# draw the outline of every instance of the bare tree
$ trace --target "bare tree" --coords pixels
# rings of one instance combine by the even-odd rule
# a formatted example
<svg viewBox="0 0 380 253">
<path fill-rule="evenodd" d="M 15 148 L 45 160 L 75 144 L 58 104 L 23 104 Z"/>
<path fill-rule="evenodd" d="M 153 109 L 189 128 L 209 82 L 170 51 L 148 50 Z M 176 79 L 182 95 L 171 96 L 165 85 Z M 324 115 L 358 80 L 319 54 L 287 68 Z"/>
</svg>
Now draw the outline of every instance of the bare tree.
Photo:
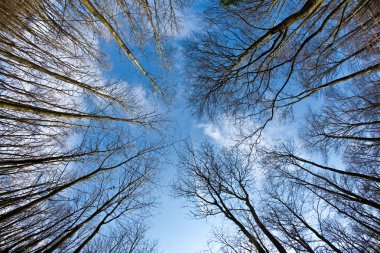
<svg viewBox="0 0 380 253">
<path fill-rule="evenodd" d="M 379 81 L 376 79 L 365 79 L 363 78 L 352 84 L 352 86 L 344 91 L 338 90 L 331 91 L 328 95 L 321 110 L 312 112 L 307 116 L 308 123 L 303 132 L 303 137 L 304 141 L 308 147 L 318 148 L 323 153 L 328 156 L 335 153 L 342 153 L 348 168 L 351 170 L 363 173 L 374 174 L 378 173 L 379 161 L 379 150 L 380 138 L 379 140 L 380 126 L 379 115 L 380 109 L 379 104 L 380 100 L 379 87 Z"/>
<path fill-rule="evenodd" d="M 222 214 L 235 225 L 238 229 L 247 239 L 257 252 L 267 252 L 271 249 L 276 249 L 280 252 L 286 252 L 286 250 L 279 241 L 278 237 L 269 230 L 260 217 L 254 194 L 251 193 L 255 188 L 254 183 L 255 179 L 252 172 L 250 164 L 240 159 L 239 151 L 233 152 L 223 150 L 219 155 L 210 145 L 204 144 L 200 150 L 195 150 L 189 145 L 181 155 L 181 168 L 183 172 L 180 176 L 179 181 L 174 187 L 177 194 L 193 202 L 196 208 L 195 216 L 204 218 L 213 215 Z"/>
<path fill-rule="evenodd" d="M 377 215 L 379 211 L 378 194 L 378 185 L 379 179 L 378 174 L 372 173 L 365 169 L 353 171 L 345 168 L 337 168 L 299 156 L 291 145 L 287 145 L 263 152 L 263 162 L 268 172 L 272 185 L 269 191 L 275 200 L 287 209 L 292 210 L 292 206 L 303 205 L 310 208 L 308 212 L 301 208 L 296 209 L 294 216 L 314 215 L 318 219 L 319 227 L 319 234 L 331 239 L 325 240 L 335 241 L 335 245 L 339 245 L 338 249 L 343 252 L 354 251 L 375 252 L 377 248 L 379 221 Z M 304 200 L 301 196 L 307 196 Z M 333 245 L 329 245 L 334 251 Z"/>
<path fill-rule="evenodd" d="M 147 239 L 145 233 L 147 229 L 147 226 L 138 222 L 139 221 L 134 221 L 127 225 L 126 229 L 114 229 L 111 231 L 109 236 L 95 240 L 89 245 L 85 248 L 83 252 L 87 252 L 89 253 L 98 251 L 111 253 L 112 252 L 122 252 L 153 253 L 158 252 L 156 248 L 156 242 Z"/>
<path fill-rule="evenodd" d="M 317 252 L 321 251 L 338 252 L 374 252 L 378 250 L 379 227 L 378 176 L 355 173 L 313 162 L 294 154 L 289 145 L 273 149 L 260 149 L 257 158 L 250 158 L 237 149 L 227 150 L 218 150 L 208 144 L 204 144 L 198 149 L 188 145 L 182 152 L 181 157 L 179 181 L 174 185 L 176 194 L 189 200 L 195 208 L 194 215 L 199 218 L 220 215 L 229 221 L 237 231 L 230 234 L 216 233 L 217 241 L 226 252 L 286 252 L 292 250 L 296 252 Z"/>
<path fill-rule="evenodd" d="M 109 146 L 107 150 L 97 150 L 90 152 L 77 154 L 65 159 L 62 158 L 24 164 L 18 167 L 8 167 L 2 171 L 6 172 L 2 177 L 3 184 L 1 198 L 1 212 L 0 219 L 3 229 L 0 235 L 2 239 L 1 248 L 10 252 L 22 250 L 30 252 L 47 252 L 59 249 L 66 252 L 76 247 L 83 248 L 90 240 L 94 238 L 103 226 L 111 226 L 115 223 L 121 224 L 124 220 L 142 210 L 146 213 L 153 203 L 149 196 L 149 192 L 155 172 L 156 165 L 154 154 L 156 149 L 149 147 L 145 149 L 135 150 L 139 140 L 133 140 L 128 143 L 117 142 L 113 147 L 108 143 L 103 143 Z M 21 176 L 27 177 L 23 181 Z"/>
<path fill-rule="evenodd" d="M 243 132 L 239 143 L 249 144 L 229 150 L 218 150 L 207 144 L 199 148 L 187 147 L 182 151 L 179 182 L 176 188 L 178 195 L 190 199 L 195 206 L 199 216 L 222 215 L 236 227 L 237 233 L 216 235 L 225 252 L 250 252 L 250 248 L 255 247 L 254 252 L 291 251 L 298 252 L 377 252 L 379 237 L 379 108 L 378 10 L 375 1 L 321 1 L 315 0 L 294 2 L 286 1 L 216 1 L 205 11 L 204 22 L 208 24 L 207 29 L 197 34 L 195 39 L 189 40 L 186 50 L 189 65 L 188 74 L 191 81 L 192 92 L 190 99 L 194 109 L 202 116 L 214 119 L 226 114 L 239 124 L 241 120 L 248 121 L 254 127 Z M 301 116 L 295 119 L 299 136 L 293 136 L 297 141 L 274 139 L 262 143 L 262 135 L 271 120 L 281 118 L 286 120 L 294 108 L 300 108 L 305 100 L 316 103 L 305 118 Z M 244 149 L 248 146 L 249 155 Z"/>
<path fill-rule="evenodd" d="M 138 68 L 158 90 L 158 85 L 151 74 L 143 67 L 131 49 L 141 52 L 142 44 L 151 38 L 156 42 L 159 55 L 168 60 L 165 49 L 168 45 L 166 38 L 175 28 L 175 13 L 179 8 L 175 3 L 163 1 L 159 6 L 151 6 L 149 1 L 115 1 L 106 3 L 102 1 L 55 1 L 35 0 L 31 1 L 2 1 L 0 5 L 1 18 L 0 43 L 0 209 L 0 252 L 78 252 L 88 249 L 94 241 L 107 241 L 103 233 L 113 228 L 114 232 L 108 234 L 109 251 L 122 251 L 127 249 L 126 242 L 130 244 L 129 252 L 154 251 L 154 245 L 142 239 L 146 230 L 142 227 L 135 227 L 129 231 L 137 214 L 147 213 L 154 203 L 150 193 L 156 172 L 159 151 L 164 144 L 155 144 L 143 136 L 158 134 L 150 130 L 159 128 L 163 116 L 149 110 L 141 102 L 142 98 L 130 86 L 103 76 L 103 71 L 108 65 L 105 53 L 100 50 L 98 44 L 110 38 L 116 42 Z M 117 240 L 122 241 L 114 245 Z"/>
<path fill-rule="evenodd" d="M 375 1 L 323 1 L 315 0 L 294 2 L 282 1 L 236 1 L 228 1 L 226 8 L 221 7 L 218 0 L 206 13 L 204 19 L 208 25 L 204 32 L 197 34 L 195 39 L 189 41 L 187 50 L 189 69 L 188 73 L 192 90 L 191 100 L 196 111 L 214 118 L 221 114 L 229 114 L 236 118 L 253 120 L 257 125 L 246 138 L 257 138 L 268 123 L 278 114 L 287 114 L 294 105 L 315 95 L 339 86 L 344 89 L 360 77 L 376 78 L 376 73 L 379 69 L 377 49 L 378 25 L 378 12 Z"/>
</svg>

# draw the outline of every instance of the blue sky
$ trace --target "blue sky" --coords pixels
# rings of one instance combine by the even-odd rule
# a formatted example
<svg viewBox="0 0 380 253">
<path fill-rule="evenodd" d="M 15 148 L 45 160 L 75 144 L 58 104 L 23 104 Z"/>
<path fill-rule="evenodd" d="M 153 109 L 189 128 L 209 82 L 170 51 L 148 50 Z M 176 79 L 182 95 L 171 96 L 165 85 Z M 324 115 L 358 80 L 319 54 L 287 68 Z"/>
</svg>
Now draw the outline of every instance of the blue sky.
<svg viewBox="0 0 380 253">
<path fill-rule="evenodd" d="M 196 119 L 191 113 L 186 102 L 187 89 L 184 78 L 183 71 L 185 67 L 181 53 L 177 51 L 173 69 L 169 72 L 162 72 L 151 63 L 154 61 L 148 61 L 149 55 L 141 63 L 155 74 L 163 76 L 167 80 L 166 87 L 175 89 L 175 95 L 173 101 L 168 104 L 160 102 L 160 98 L 152 92 L 151 84 L 138 72 L 136 68 L 123 54 L 117 46 L 106 45 L 107 53 L 110 57 L 112 68 L 106 76 L 122 80 L 128 84 L 143 91 L 145 99 L 158 111 L 165 114 L 166 118 L 170 121 L 169 127 L 166 133 L 171 141 L 177 141 L 190 138 L 197 142 L 206 139 L 218 145 L 229 146 L 235 133 L 234 129 L 228 118 L 222 120 L 217 124 Z M 220 220 L 196 220 L 191 217 L 190 208 L 186 207 L 185 200 L 178 199 L 172 196 L 169 185 L 176 178 L 176 163 L 175 146 L 170 148 L 167 161 L 163 161 L 159 182 L 160 186 L 157 190 L 161 202 L 150 221 L 150 237 L 158 241 L 158 248 L 165 253 L 198 253 L 206 249 L 207 243 L 210 238 L 213 225 L 218 225 Z M 176 39 L 177 46 L 181 48 L 182 40 L 191 35 L 191 31 L 197 28 L 198 19 L 202 6 L 191 7 L 182 19 L 182 31 Z"/>
<path fill-rule="evenodd" d="M 186 101 L 187 91 L 186 82 L 183 72 L 186 67 L 180 50 L 184 39 L 190 37 L 193 31 L 200 28 L 199 22 L 203 6 L 199 4 L 186 9 L 185 13 L 179 17 L 181 30 L 174 39 L 177 48 L 177 52 L 169 52 L 175 55 L 172 70 L 168 71 L 163 70 L 155 65 L 155 46 L 147 46 L 144 57 L 138 55 L 139 49 L 134 49 L 142 65 L 151 73 L 163 78 L 166 88 L 170 93 L 173 89 L 175 95 L 170 103 L 163 103 L 161 97 L 153 91 L 151 85 L 146 79 L 115 45 L 106 45 L 105 49 L 110 58 L 112 67 L 106 76 L 122 80 L 129 85 L 138 89 L 142 92 L 143 99 L 147 101 L 150 107 L 163 114 L 170 122 L 162 130 L 169 140 L 175 142 L 189 138 L 197 142 L 206 139 L 217 145 L 224 146 L 229 146 L 233 144 L 233 140 L 238 131 L 233 126 L 232 119 L 226 118 L 217 123 L 208 122 L 204 120 L 198 120 L 191 114 Z M 211 237 L 212 225 L 221 225 L 221 219 L 203 220 L 193 219 L 190 214 L 190 208 L 186 206 L 185 200 L 177 199 L 172 196 L 169 185 L 176 177 L 177 164 L 175 152 L 176 143 L 168 152 L 161 166 L 161 172 L 159 180 L 160 185 L 156 192 L 161 202 L 150 221 L 150 237 L 158 241 L 158 247 L 162 253 L 199 253 L 206 249 L 207 243 Z M 285 125 L 277 122 L 272 122 L 268 126 L 263 137 L 263 141 L 272 141 L 277 138 L 297 136 L 296 122 Z M 314 101 L 297 104 L 295 118 L 301 118 L 307 111 L 308 105 L 321 103 Z"/>
<path fill-rule="evenodd" d="M 197 253 L 204 252 L 207 247 L 207 242 L 211 239 L 213 226 L 225 225 L 222 221 L 223 217 L 204 220 L 193 219 L 190 213 L 191 209 L 185 200 L 175 198 L 171 192 L 170 184 L 176 180 L 177 165 L 176 148 L 180 146 L 182 140 L 191 139 L 197 144 L 205 139 L 219 146 L 232 146 L 239 130 L 234 126 L 234 120 L 230 117 L 226 116 L 220 119 L 218 123 L 208 121 L 204 119 L 197 119 L 188 108 L 187 97 L 189 89 L 184 73 L 186 66 L 181 50 L 184 40 L 192 36 L 192 32 L 203 28 L 200 20 L 202 12 L 205 8 L 200 2 L 186 8 L 184 13 L 179 15 L 178 19 L 180 23 L 181 30 L 170 39 L 174 44 L 175 51 L 168 53 L 174 57 L 173 68 L 169 71 L 160 67 L 157 63 L 156 47 L 153 40 L 143 46 L 144 52 L 142 53 L 141 48 L 130 48 L 147 71 L 158 79 L 168 93 L 169 101 L 164 102 L 162 96 L 157 93 L 146 78 L 124 54 L 116 43 L 111 40 L 100 44 L 101 49 L 108 55 L 111 66 L 104 74 L 106 78 L 121 80 L 123 84 L 133 88 L 149 114 L 152 110 L 163 115 L 167 122 L 159 130 L 173 146 L 167 148 L 160 164 L 160 172 L 154 192 L 160 203 L 154 211 L 152 216 L 148 222 L 150 229 L 148 235 L 150 239 L 157 240 L 159 251 L 167 253 Z M 276 139 L 294 138 L 297 143 L 300 123 L 303 119 L 303 115 L 308 113 L 308 107 L 318 108 L 323 102 L 323 98 L 316 96 L 301 103 L 296 104 L 294 108 L 295 113 L 293 122 L 282 123 L 274 119 L 265 129 L 261 141 L 265 144 L 274 143 Z M 254 124 L 248 121 L 239 126 L 244 129 L 248 129 Z M 144 133 L 146 138 L 156 138 L 156 135 L 141 131 L 134 134 Z M 76 135 L 67 140 L 72 145 L 76 144 Z M 307 153 L 303 147 L 300 152 Z M 340 161 L 335 157 L 335 164 Z M 106 135 L 111 135 L 112 133 L 107 132 Z M 209 2 L 203 0 L 203 4 Z M 318 162 L 318 158 L 314 159 Z"/>
<path fill-rule="evenodd" d="M 143 93 L 144 99 L 151 103 L 151 107 L 163 114 L 170 121 L 165 133 L 170 140 L 174 142 L 188 138 L 196 140 L 200 140 L 204 138 L 208 138 L 203 127 L 205 124 L 200 123 L 191 114 L 187 107 L 186 100 L 186 89 L 183 75 L 184 63 L 180 50 L 175 52 L 175 58 L 173 68 L 168 72 L 156 67 L 150 57 L 155 57 L 155 48 L 148 46 L 145 52 L 145 57 L 140 57 L 141 64 L 150 72 L 164 78 L 165 82 L 164 86 L 169 90 L 174 89 L 175 93 L 173 100 L 169 103 L 162 103 L 159 96 L 153 92 L 149 82 L 138 72 L 136 68 L 114 44 L 107 44 L 102 46 L 109 56 L 112 67 L 105 76 L 121 80 L 131 86 L 140 89 Z M 160 185 L 157 191 L 160 203 L 158 207 L 155 211 L 155 215 L 151 218 L 149 236 L 153 239 L 158 241 L 158 248 L 161 252 L 170 253 L 198 253 L 205 249 L 210 236 L 213 221 L 197 220 L 192 218 L 189 211 L 190 209 L 185 207 L 185 201 L 172 196 L 169 185 L 175 179 L 176 173 L 176 164 L 175 145 L 169 151 L 168 158 L 162 163 L 159 183 Z M 179 34 L 174 38 L 177 47 L 180 49 L 183 39 L 187 38 L 197 26 L 198 18 L 202 8 L 203 7 L 195 5 L 187 9 L 183 16 L 179 16 L 181 29 Z M 134 50 L 138 52 L 139 48 Z"/>
</svg>

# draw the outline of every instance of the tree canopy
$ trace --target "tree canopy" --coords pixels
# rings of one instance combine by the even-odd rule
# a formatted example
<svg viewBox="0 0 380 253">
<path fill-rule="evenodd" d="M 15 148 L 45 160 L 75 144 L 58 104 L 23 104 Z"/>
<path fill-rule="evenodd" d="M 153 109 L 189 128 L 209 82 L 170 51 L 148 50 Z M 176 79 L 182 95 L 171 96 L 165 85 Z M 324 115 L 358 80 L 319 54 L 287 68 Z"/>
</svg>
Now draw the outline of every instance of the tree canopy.
<svg viewBox="0 0 380 253">
<path fill-rule="evenodd" d="M 189 143 L 180 151 L 179 180 L 173 185 L 177 195 L 191 201 L 195 217 L 204 218 L 217 215 L 225 218 L 233 228 L 230 232 L 216 229 L 210 252 L 377 252 L 379 248 L 379 124 L 380 115 L 378 26 L 379 12 L 376 1 L 291 1 L 231 1 L 211 2 L 202 19 L 207 27 L 188 40 L 185 51 L 189 67 L 187 73 L 191 86 L 190 105 L 200 117 L 216 121 L 226 116 L 241 131 L 235 136 L 236 146 L 219 148 L 205 142 L 201 146 Z M 277 131 L 286 130 L 295 126 L 295 135 L 280 138 L 268 136 L 268 126 L 277 125 Z"/>
<path fill-rule="evenodd" d="M 239 130 L 231 146 L 214 145 L 208 141 L 188 140 L 177 148 L 178 176 L 173 181 L 173 193 L 190 203 L 195 218 L 221 217 L 228 223 L 228 228 L 215 228 L 208 251 L 225 253 L 280 252 L 380 252 L 380 158 L 379 1 L 359 0 L 252 1 L 246 0 L 211 0 L 194 3 L 202 12 L 198 28 L 183 40 L 179 34 L 180 20 L 189 22 L 183 10 L 194 2 L 178 0 L 55 0 L 34 0 L 24 1 L 2 0 L 0 7 L 0 252 L 109 252 L 158 253 L 157 242 L 147 237 L 148 219 L 157 203 L 158 177 L 171 142 L 166 137 L 181 131 L 178 126 L 166 127 L 176 120 L 167 108 L 182 106 L 169 101 L 184 101 L 172 97 L 178 87 L 195 116 L 201 121 L 212 122 L 228 117 L 230 124 Z M 140 76 L 143 84 L 141 89 L 115 77 L 107 71 L 112 68 L 111 53 L 115 48 L 132 67 L 124 71 L 133 77 Z M 170 85 L 167 79 L 174 65 L 177 86 Z M 148 104 L 157 98 L 165 109 L 159 110 Z M 268 131 L 280 131 L 296 133 L 277 137 Z M 183 63 L 183 73 L 175 67 Z"/>
</svg>

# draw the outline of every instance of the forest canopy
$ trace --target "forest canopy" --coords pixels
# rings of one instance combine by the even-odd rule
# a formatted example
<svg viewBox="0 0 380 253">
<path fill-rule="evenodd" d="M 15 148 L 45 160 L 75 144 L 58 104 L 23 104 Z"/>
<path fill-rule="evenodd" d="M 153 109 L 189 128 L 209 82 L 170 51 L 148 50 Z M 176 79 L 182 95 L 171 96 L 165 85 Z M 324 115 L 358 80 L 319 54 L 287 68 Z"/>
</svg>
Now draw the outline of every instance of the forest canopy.
<svg viewBox="0 0 380 253">
<path fill-rule="evenodd" d="M 240 253 L 267 252 L 380 252 L 380 114 L 379 1 L 359 0 L 252 1 L 110 0 L 36 0 L 24 1 L 2 0 L 0 7 L 0 252 L 160 252 L 157 242 L 148 235 L 149 221 L 158 202 L 160 174 L 165 172 L 168 161 L 179 171 L 172 181 L 172 194 L 182 199 L 196 219 L 221 218 L 229 226 L 215 228 L 206 252 Z M 217 136 L 233 140 L 225 145 L 190 131 L 185 137 L 179 133 L 185 130 L 178 122 L 185 119 L 185 112 L 174 114 L 171 108 L 181 108 L 186 100 L 186 110 L 199 122 L 214 124 L 226 119 L 236 131 L 234 136 Z M 140 77 L 141 86 L 136 86 L 112 72 L 114 49 L 132 67 L 124 70 L 132 78 Z M 187 14 L 195 9 L 202 13 L 194 31 L 185 36 L 181 35 L 181 27 L 191 20 Z M 288 133 L 281 136 L 275 135 L 273 131 Z"/>
</svg>

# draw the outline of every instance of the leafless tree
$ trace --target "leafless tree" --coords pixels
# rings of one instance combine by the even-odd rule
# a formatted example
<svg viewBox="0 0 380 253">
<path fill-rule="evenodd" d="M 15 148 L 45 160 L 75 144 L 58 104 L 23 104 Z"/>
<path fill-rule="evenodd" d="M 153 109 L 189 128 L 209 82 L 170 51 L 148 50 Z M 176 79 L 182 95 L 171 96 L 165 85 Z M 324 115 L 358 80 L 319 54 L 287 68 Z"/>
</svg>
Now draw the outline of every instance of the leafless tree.
<svg viewBox="0 0 380 253">
<path fill-rule="evenodd" d="M 203 18 L 208 27 L 189 42 L 186 49 L 189 67 L 188 73 L 192 91 L 190 101 L 199 115 L 214 119 L 226 114 L 239 124 L 241 119 L 255 126 L 243 132 L 239 143 L 245 144 L 230 150 L 218 150 L 205 143 L 200 148 L 188 147 L 181 152 L 180 181 L 176 187 L 177 194 L 190 200 L 196 208 L 195 214 L 200 217 L 222 215 L 236 227 L 237 233 L 216 235 L 225 252 L 249 252 L 253 246 L 255 252 L 291 251 L 300 252 L 377 252 L 379 248 L 379 108 L 378 10 L 376 1 L 244 1 L 213 1 Z M 306 100 L 317 101 L 305 118 L 299 117 L 295 119 L 299 136 L 293 136 L 297 141 L 266 138 L 266 143 L 260 142 L 269 122 L 280 117 L 287 119 L 291 111 Z M 249 154 L 244 149 L 248 146 Z"/>
<path fill-rule="evenodd" d="M 147 226 L 135 220 L 122 229 L 113 229 L 107 237 L 104 237 L 94 241 L 83 250 L 83 252 L 95 252 L 99 251 L 112 253 L 110 252 L 122 252 L 153 253 L 158 252 L 156 248 L 157 242 L 153 241 L 147 239 L 145 233 L 147 229 Z M 117 240 L 114 239 L 117 238 Z"/>
<path fill-rule="evenodd" d="M 361 174 L 319 164 L 296 155 L 289 145 L 273 149 L 261 148 L 256 158 L 250 157 L 238 149 L 226 150 L 219 150 L 208 144 L 204 144 L 198 149 L 189 145 L 182 151 L 179 180 L 174 187 L 176 194 L 187 199 L 193 204 L 195 217 L 202 218 L 217 215 L 222 216 L 229 221 L 237 231 L 229 234 L 218 233 L 216 238 L 222 249 L 226 252 L 287 252 L 291 250 L 298 252 L 373 252 L 378 251 L 379 227 L 379 202 L 378 175 Z"/>
<path fill-rule="evenodd" d="M 328 156 L 335 153 L 336 154 L 342 153 L 345 161 L 350 170 L 369 174 L 378 173 L 379 163 L 379 147 L 380 143 L 379 134 L 380 133 L 379 116 L 380 108 L 379 79 L 365 79 L 363 78 L 352 84 L 351 87 L 344 91 L 338 90 L 331 91 L 327 96 L 321 110 L 309 113 L 307 126 L 302 133 L 304 141 L 310 149 L 314 149 L 318 148 L 321 152 Z"/>
<path fill-rule="evenodd" d="M 378 216 L 379 212 L 378 193 L 379 174 L 369 170 L 362 166 L 355 170 L 334 167 L 305 158 L 297 154 L 290 144 L 281 147 L 277 147 L 270 151 L 263 151 L 262 158 L 270 179 L 269 181 L 273 183 L 269 191 L 275 200 L 289 210 L 294 206 L 305 206 L 296 209 L 294 216 L 307 217 L 315 217 L 318 221 L 319 225 L 318 231 L 320 235 L 325 235 L 329 241 L 335 242 L 335 245 L 339 245 L 338 249 L 343 252 L 355 251 L 374 252 L 378 250 L 379 224 Z M 328 246 L 333 249 L 333 244 Z"/>
<path fill-rule="evenodd" d="M 135 228 L 132 220 L 139 214 L 147 214 L 151 206 L 155 203 L 150 194 L 156 172 L 159 151 L 164 144 L 156 144 L 146 139 L 144 135 L 157 133 L 150 130 L 159 128 L 162 117 L 153 111 L 149 111 L 141 102 L 142 98 L 130 86 L 103 76 L 103 71 L 108 65 L 105 53 L 100 50 L 98 44 L 105 40 L 115 41 L 148 80 L 159 90 L 158 84 L 151 74 L 145 69 L 132 51 L 138 52 L 150 37 L 156 42 L 158 53 L 167 63 L 166 48 L 168 44 L 165 38 L 176 28 L 175 13 L 179 8 L 175 3 L 163 1 L 156 7 L 145 1 L 115 1 L 106 3 L 102 1 L 6 1 L 0 3 L 0 76 L 0 227 L 0 252 L 78 252 L 88 250 L 99 241 L 108 241 L 110 251 L 124 251 L 130 243 L 130 252 L 153 251 L 155 245 L 142 238 L 146 230 L 141 226 Z M 107 238 L 102 232 L 112 229 Z"/>
<path fill-rule="evenodd" d="M 188 58 L 190 84 L 192 88 L 192 94 L 190 100 L 196 111 L 214 118 L 221 114 L 231 115 L 237 119 L 250 119 L 257 125 L 245 139 L 257 138 L 265 127 L 275 116 L 288 113 L 294 105 L 317 94 L 322 94 L 334 87 L 346 88 L 361 77 L 368 79 L 375 78 L 379 68 L 378 47 L 378 10 L 376 1 L 323 1 L 316 0 L 291 2 L 293 1 L 280 0 L 276 1 L 220 1 L 227 2 L 223 8 L 218 0 L 207 10 L 204 19 L 207 24 L 207 28 L 193 37 L 197 38 L 189 41 L 186 51 Z"/>
<path fill-rule="evenodd" d="M 237 227 L 240 232 L 244 235 L 257 252 L 266 252 L 277 249 L 280 252 L 286 252 L 286 250 L 280 242 L 278 237 L 269 230 L 260 217 L 256 200 L 256 194 L 251 193 L 255 190 L 255 178 L 250 164 L 241 160 L 239 152 L 231 152 L 224 150 L 219 154 L 210 145 L 204 144 L 199 150 L 195 150 L 189 144 L 181 156 L 181 174 L 179 178 L 179 182 L 175 185 L 175 192 L 180 196 L 185 197 L 195 205 L 196 209 L 195 216 L 202 218 L 214 215 L 223 215 Z"/>
</svg>

